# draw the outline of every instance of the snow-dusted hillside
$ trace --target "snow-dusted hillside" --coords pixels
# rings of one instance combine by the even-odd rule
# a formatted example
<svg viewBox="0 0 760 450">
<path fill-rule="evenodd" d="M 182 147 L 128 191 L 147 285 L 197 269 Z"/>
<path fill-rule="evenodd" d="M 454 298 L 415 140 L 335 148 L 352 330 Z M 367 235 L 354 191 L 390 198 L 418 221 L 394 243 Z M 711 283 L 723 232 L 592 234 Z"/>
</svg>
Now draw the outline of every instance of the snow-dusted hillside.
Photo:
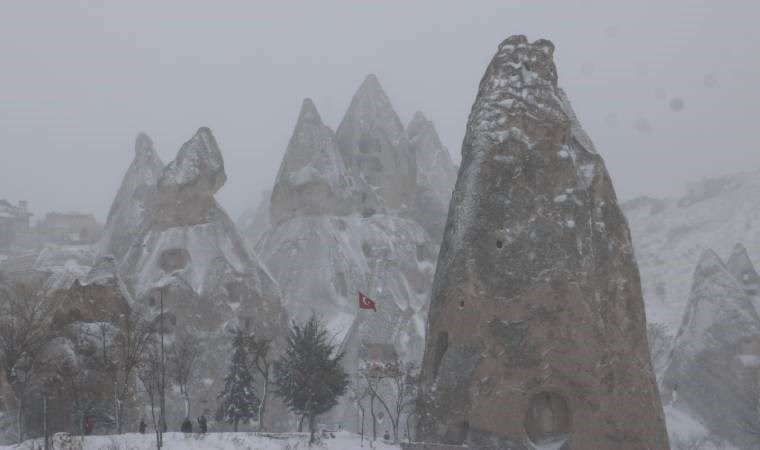
<svg viewBox="0 0 760 450">
<path fill-rule="evenodd" d="M 687 186 L 687 193 L 680 199 L 657 199 L 642 197 L 624 202 L 623 208 L 629 222 L 636 255 L 641 275 L 648 321 L 664 324 L 671 335 L 675 334 L 683 316 L 691 285 L 693 271 L 703 250 L 710 248 L 726 259 L 736 243 L 743 243 L 754 262 L 760 260 L 760 171 L 725 176 L 693 183 Z"/>
<path fill-rule="evenodd" d="M 305 450 L 310 448 L 308 444 L 309 438 L 308 434 L 294 434 L 280 435 L 274 434 L 260 435 L 253 433 L 211 433 L 204 435 L 199 434 L 168 433 L 164 435 L 164 450 Z M 129 434 L 110 436 L 94 436 L 65 438 L 61 436 L 56 438 L 55 450 L 143 450 L 156 449 L 155 434 Z M 327 450 L 355 450 L 363 447 L 359 436 L 344 432 L 335 434 L 334 438 L 323 439 L 321 443 L 311 448 Z M 42 441 L 28 441 L 19 446 L 0 446 L 0 450 L 35 450 L 42 447 Z M 373 448 L 377 450 L 397 450 L 401 447 L 376 441 Z M 363 443 L 364 447 L 371 448 L 366 438 Z"/>
</svg>

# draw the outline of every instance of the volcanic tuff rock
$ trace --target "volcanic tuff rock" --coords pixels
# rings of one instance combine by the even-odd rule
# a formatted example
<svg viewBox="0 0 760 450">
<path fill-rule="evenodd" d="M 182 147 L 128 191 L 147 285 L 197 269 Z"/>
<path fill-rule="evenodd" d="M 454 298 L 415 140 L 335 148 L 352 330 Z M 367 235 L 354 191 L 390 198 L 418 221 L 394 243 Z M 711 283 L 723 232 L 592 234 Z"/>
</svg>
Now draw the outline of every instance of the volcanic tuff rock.
<svg viewBox="0 0 760 450">
<path fill-rule="evenodd" d="M 505 39 L 485 73 L 469 118 L 462 150 L 463 159 L 453 197 L 433 287 L 422 376 L 421 441 L 499 448 L 527 449 L 539 444 L 565 449 L 668 449 L 664 420 L 647 349 L 644 307 L 628 229 L 602 160 L 577 121 L 563 92 L 558 88 L 552 43 L 542 39 L 529 44 L 523 35 Z"/>
<path fill-rule="evenodd" d="M 223 381 L 222 371 L 227 365 L 226 354 L 213 350 L 228 345 L 228 331 L 236 327 L 253 329 L 260 336 L 278 339 L 287 328 L 288 320 L 280 302 L 280 292 L 275 282 L 247 247 L 232 221 L 214 199 L 214 194 L 226 181 L 222 156 L 214 137 L 209 129 L 201 128 L 180 150 L 175 160 L 166 166 L 158 182 L 158 196 L 155 206 L 147 215 L 139 234 L 119 267 L 136 302 L 157 314 L 162 295 L 171 327 L 204 333 L 207 350 L 203 377 L 215 380 L 215 384 L 204 386 L 198 400 L 214 403 Z"/>
<path fill-rule="evenodd" d="M 122 183 L 110 209 L 98 252 L 101 255 L 112 255 L 119 259 L 123 257 L 136 236 L 147 212 L 151 209 L 157 193 L 157 182 L 163 171 L 163 164 L 154 149 L 152 140 L 145 133 L 139 133 L 136 139 L 135 146 L 135 156 L 124 177 Z"/>
<path fill-rule="evenodd" d="M 406 133 L 409 139 L 411 149 L 415 155 L 417 170 L 416 208 L 414 212 L 414 219 L 421 224 L 436 242 L 440 242 L 442 238 L 452 192 L 457 176 L 456 168 L 451 159 L 448 149 L 443 146 L 432 122 L 426 119 L 422 112 L 417 112 L 407 126 Z"/>
<path fill-rule="evenodd" d="M 337 130 L 335 139 L 345 164 L 355 183 L 357 200 L 366 215 L 382 210 L 397 210 L 403 212 L 413 211 L 415 206 L 416 166 L 414 156 L 411 152 L 404 128 L 376 76 L 369 74 L 353 97 L 350 105 Z"/>
<path fill-rule="evenodd" d="M 260 200 L 256 208 L 250 208 L 245 210 L 238 219 L 237 224 L 241 232 L 247 239 L 253 249 L 261 237 L 271 226 L 270 215 L 270 210 L 272 190 L 267 190 L 262 192 Z"/>
<path fill-rule="evenodd" d="M 680 325 L 689 296 L 693 271 L 703 250 L 711 248 L 721 251 L 729 250 L 739 241 L 748 249 L 750 255 L 760 255 L 760 235 L 758 225 L 760 221 L 760 171 L 728 175 L 687 185 L 687 192 L 679 199 L 636 199 L 625 202 L 622 206 L 629 222 L 637 260 L 641 271 L 642 286 L 647 307 L 647 316 L 650 321 L 665 325 L 671 335 L 675 335 Z"/>
<path fill-rule="evenodd" d="M 314 312 L 322 317 L 334 338 L 346 353 L 344 364 L 349 373 L 355 374 L 362 361 L 376 357 L 406 361 L 420 361 L 423 349 L 424 327 L 437 247 L 421 225 L 404 215 L 415 197 L 414 160 L 399 120 L 374 76 L 369 76 L 356 94 L 337 135 L 344 145 L 336 147 L 331 130 L 322 124 L 312 102 L 305 101 L 275 184 L 271 202 L 272 227 L 258 242 L 256 250 L 282 288 L 284 305 L 293 320 L 303 322 Z M 357 417 L 352 409 L 354 402 L 347 397 L 343 404 L 333 411 L 331 418 L 352 429 Z M 378 312 L 357 310 L 357 296 L 360 290 L 378 302 Z"/>
<path fill-rule="evenodd" d="M 271 221 L 276 224 L 284 220 L 298 215 L 323 214 L 346 215 L 352 211 L 352 195 L 350 183 L 345 166 L 336 146 L 334 133 L 330 128 L 324 125 L 311 99 L 304 99 L 295 129 L 289 143 L 272 191 L 270 213 Z"/>
<path fill-rule="evenodd" d="M 662 383 L 662 397 L 667 406 L 669 425 L 681 416 L 686 416 L 705 427 L 702 435 L 693 436 L 694 431 L 673 426 L 669 428 L 674 448 L 690 448 L 690 439 L 709 437 L 713 440 L 719 437 L 740 448 L 754 448 L 757 443 L 756 433 L 759 428 L 757 415 L 758 397 L 758 367 L 760 363 L 760 319 L 742 287 L 715 253 L 707 249 L 702 255 L 694 273 L 692 289 L 685 315 L 672 349 L 669 366 L 665 370 Z"/>
<path fill-rule="evenodd" d="M 299 118 L 279 172 L 272 196 L 271 210 L 273 227 L 258 244 L 257 251 L 282 288 L 284 305 L 294 320 L 305 321 L 313 312 L 322 315 L 339 343 L 343 342 L 357 317 L 357 291 L 363 291 L 383 304 L 381 315 L 394 325 L 384 336 L 383 343 L 391 345 L 398 353 L 413 359 L 421 357 L 421 340 L 424 333 L 423 318 L 426 313 L 427 297 L 432 279 L 432 267 L 435 249 L 428 235 L 416 222 L 380 211 L 375 214 L 365 214 L 367 202 L 356 201 L 354 188 L 366 181 L 355 181 L 365 176 L 361 171 L 349 174 L 343 159 L 334 144 L 332 131 L 321 123 L 314 104 L 308 98 L 303 104 Z M 344 124 L 356 121 L 350 114 L 365 114 L 364 129 L 381 131 L 386 123 L 376 123 L 379 119 L 394 124 L 401 123 L 388 117 L 396 117 L 376 79 L 370 75 L 355 96 Z M 379 105 L 377 114 L 362 104 Z"/>
<path fill-rule="evenodd" d="M 757 313 L 760 314 L 760 278 L 754 266 L 744 245 L 737 243 L 734 247 L 730 256 L 726 263 L 727 269 L 743 288 L 745 293 L 752 302 Z"/>
</svg>

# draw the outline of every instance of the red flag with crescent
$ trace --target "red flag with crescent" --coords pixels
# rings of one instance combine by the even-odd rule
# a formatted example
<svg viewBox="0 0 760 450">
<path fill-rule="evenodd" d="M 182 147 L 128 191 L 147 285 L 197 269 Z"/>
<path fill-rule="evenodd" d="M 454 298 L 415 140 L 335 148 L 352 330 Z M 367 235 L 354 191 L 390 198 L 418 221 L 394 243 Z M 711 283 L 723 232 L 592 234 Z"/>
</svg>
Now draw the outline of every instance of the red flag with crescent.
<svg viewBox="0 0 760 450">
<path fill-rule="evenodd" d="M 376 312 L 376 303 L 367 296 L 361 292 L 358 293 L 359 304 L 359 308 L 362 309 L 370 309 Z"/>
</svg>

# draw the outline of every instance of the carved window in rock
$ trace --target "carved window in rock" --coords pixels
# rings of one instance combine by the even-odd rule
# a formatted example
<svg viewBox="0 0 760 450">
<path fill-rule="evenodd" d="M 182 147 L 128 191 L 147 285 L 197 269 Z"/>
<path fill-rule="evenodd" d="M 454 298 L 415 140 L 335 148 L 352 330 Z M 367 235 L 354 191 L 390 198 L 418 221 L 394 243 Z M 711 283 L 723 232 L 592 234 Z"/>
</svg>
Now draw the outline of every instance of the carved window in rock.
<svg viewBox="0 0 760 450">
<path fill-rule="evenodd" d="M 433 373 L 434 377 L 437 377 L 441 362 L 448 348 L 449 342 L 449 336 L 447 332 L 443 331 L 438 333 L 435 346 L 434 358 Z"/>
<path fill-rule="evenodd" d="M 162 270 L 168 273 L 185 268 L 188 264 L 190 260 L 190 256 L 187 250 L 183 248 L 175 248 L 173 249 L 167 249 L 162 252 L 159 259 L 159 264 Z"/>
<path fill-rule="evenodd" d="M 228 297 L 227 299 L 229 303 L 238 303 L 242 302 L 244 295 L 245 287 L 243 283 L 235 281 L 227 282 L 226 286 Z"/>
<path fill-rule="evenodd" d="M 467 439 L 469 431 L 469 423 L 467 420 L 463 420 L 451 425 L 447 430 L 445 440 L 446 444 L 453 445 L 463 445 Z"/>
<path fill-rule="evenodd" d="M 546 445 L 554 443 L 559 443 L 567 439 L 570 433 L 571 421 L 571 411 L 564 397 L 556 392 L 544 391 L 533 395 L 530 399 L 524 425 L 526 433 L 533 444 L 538 445 Z"/>
</svg>

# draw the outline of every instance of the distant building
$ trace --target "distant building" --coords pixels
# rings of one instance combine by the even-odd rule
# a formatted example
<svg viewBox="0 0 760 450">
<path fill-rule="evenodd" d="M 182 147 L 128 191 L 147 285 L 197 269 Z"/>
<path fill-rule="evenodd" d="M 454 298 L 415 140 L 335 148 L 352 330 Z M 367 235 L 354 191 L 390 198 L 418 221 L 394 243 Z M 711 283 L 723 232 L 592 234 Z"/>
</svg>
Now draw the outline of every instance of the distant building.
<svg viewBox="0 0 760 450">
<path fill-rule="evenodd" d="M 17 207 L 4 199 L 0 199 L 0 252 L 9 252 L 16 242 L 20 235 L 28 235 L 30 231 L 30 217 L 32 214 L 28 212 L 28 205 L 26 201 L 20 201 Z"/>
<path fill-rule="evenodd" d="M 43 221 L 38 224 L 38 232 L 44 236 L 45 242 L 60 244 L 86 244 L 94 242 L 99 238 L 100 230 L 95 218 L 92 214 L 79 213 L 75 212 L 69 213 L 61 213 L 53 212 L 47 213 Z"/>
</svg>

